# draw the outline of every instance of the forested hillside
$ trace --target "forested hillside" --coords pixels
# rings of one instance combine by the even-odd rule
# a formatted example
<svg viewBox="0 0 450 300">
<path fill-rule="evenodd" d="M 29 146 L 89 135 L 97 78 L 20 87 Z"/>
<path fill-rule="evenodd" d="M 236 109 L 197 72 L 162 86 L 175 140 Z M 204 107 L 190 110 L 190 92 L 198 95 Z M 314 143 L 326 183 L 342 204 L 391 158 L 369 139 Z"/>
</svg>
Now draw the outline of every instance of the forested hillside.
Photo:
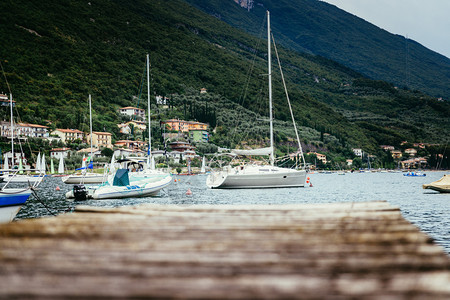
<svg viewBox="0 0 450 300">
<path fill-rule="evenodd" d="M 259 20 L 263 17 L 266 10 L 270 10 L 273 17 L 273 30 L 281 39 L 284 45 L 296 50 L 323 56 L 343 64 L 373 79 L 387 81 L 402 87 L 424 91 L 436 97 L 443 97 L 450 100 L 450 59 L 428 49 L 416 42 L 399 35 L 392 34 L 359 18 L 323 1 L 313 0 L 253 0 L 250 9 L 241 8 L 232 0 L 185 0 L 219 19 L 253 34 L 257 35 Z"/>
<path fill-rule="evenodd" d="M 48 125 L 52 127 L 86 129 L 87 96 L 92 93 L 94 130 L 105 130 L 113 133 L 114 138 L 119 138 L 117 125 L 120 121 L 117 112 L 118 107 L 132 105 L 146 108 L 139 99 L 144 73 L 145 54 L 150 53 L 152 79 L 151 90 L 153 95 L 169 96 L 173 100 L 170 112 L 155 114 L 154 118 L 178 116 L 199 119 L 198 115 L 185 113 L 197 102 L 209 104 L 201 109 L 213 110 L 219 127 L 212 141 L 230 145 L 226 138 L 232 128 L 244 119 L 251 128 L 248 116 L 254 114 L 255 119 L 267 115 L 265 78 L 266 70 L 266 46 L 264 41 L 228 25 L 216 17 L 205 13 L 181 0 L 165 1 L 136 0 L 48 1 L 5 0 L 0 3 L 3 14 L 0 29 L 2 40 L 0 58 L 22 121 Z M 387 82 L 372 80 L 338 63 L 322 57 L 279 48 L 296 120 L 302 127 L 301 136 L 310 145 L 315 134 L 317 148 L 330 151 L 359 146 L 375 153 L 379 144 L 399 144 L 402 140 L 439 143 L 447 140 L 441 133 L 450 131 L 449 105 L 421 92 L 397 88 Z M 275 118 L 284 123 L 290 118 L 279 76 L 274 76 Z M 323 137 L 325 133 L 332 137 L 335 147 L 327 146 Z M 0 82 L 0 92 L 9 93 L 4 77 Z M 207 87 L 208 95 L 197 98 L 195 92 Z M 260 17 L 257 27 L 264 34 L 264 17 Z M 244 110 L 246 115 L 237 115 L 228 119 L 230 112 Z M 284 18 L 274 12 L 273 20 Z M 5 108 L 2 112 L 4 120 L 8 113 Z M 223 103 L 235 103 L 233 109 Z M 253 76 L 248 75 L 251 67 Z"/>
</svg>

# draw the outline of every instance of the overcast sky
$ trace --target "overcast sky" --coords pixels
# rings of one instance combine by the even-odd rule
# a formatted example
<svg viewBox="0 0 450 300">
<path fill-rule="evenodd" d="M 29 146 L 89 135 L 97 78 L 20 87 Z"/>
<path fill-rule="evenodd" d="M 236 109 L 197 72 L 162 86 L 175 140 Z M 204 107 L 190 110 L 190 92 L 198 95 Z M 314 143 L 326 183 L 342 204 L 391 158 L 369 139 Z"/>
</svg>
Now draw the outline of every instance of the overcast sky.
<svg viewBox="0 0 450 300">
<path fill-rule="evenodd" d="M 450 58 L 450 0 L 323 0 L 359 17 L 371 23 L 392 33 L 402 35 L 418 42 L 424 46 L 432 50 Z"/>
</svg>

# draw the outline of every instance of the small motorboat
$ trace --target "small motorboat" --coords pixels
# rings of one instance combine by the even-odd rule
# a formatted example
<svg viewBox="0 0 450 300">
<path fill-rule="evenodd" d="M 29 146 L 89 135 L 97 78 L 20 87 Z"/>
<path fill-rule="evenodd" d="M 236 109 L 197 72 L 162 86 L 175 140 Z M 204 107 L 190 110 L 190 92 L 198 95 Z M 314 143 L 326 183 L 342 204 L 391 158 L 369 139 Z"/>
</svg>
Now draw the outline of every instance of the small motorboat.
<svg viewBox="0 0 450 300">
<path fill-rule="evenodd" d="M 66 192 L 66 198 L 69 199 L 73 198 L 77 200 L 96 199 L 94 200 L 107 199 L 114 199 L 136 197 L 154 196 L 158 194 L 160 190 L 168 186 L 172 183 L 172 175 L 165 173 L 157 173 L 149 175 L 137 176 L 133 174 L 129 176 L 128 169 L 118 169 L 114 175 L 110 175 L 107 181 L 101 185 L 87 188 L 82 185 L 75 185 L 72 191 Z"/>
<path fill-rule="evenodd" d="M 450 193 L 450 175 L 444 175 L 442 178 L 429 184 L 423 184 L 423 189 L 429 189 L 437 191 L 441 193 Z"/>
<path fill-rule="evenodd" d="M 403 176 L 418 177 L 423 177 L 427 175 L 425 173 L 417 172 L 408 172 L 404 174 L 403 175 Z"/>
</svg>

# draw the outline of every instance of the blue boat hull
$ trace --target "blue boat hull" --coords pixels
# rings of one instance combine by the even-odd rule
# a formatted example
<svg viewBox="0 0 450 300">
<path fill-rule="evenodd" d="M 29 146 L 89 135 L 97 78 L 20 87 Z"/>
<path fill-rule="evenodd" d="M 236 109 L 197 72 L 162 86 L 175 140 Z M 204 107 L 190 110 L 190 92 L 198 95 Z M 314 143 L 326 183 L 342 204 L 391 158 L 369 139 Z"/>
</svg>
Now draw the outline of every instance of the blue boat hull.
<svg viewBox="0 0 450 300">
<path fill-rule="evenodd" d="M 0 194 L 0 223 L 6 223 L 12 221 L 16 215 L 19 211 L 21 207 L 27 200 L 31 194 L 31 190 L 11 189 L 5 189 Z"/>
</svg>

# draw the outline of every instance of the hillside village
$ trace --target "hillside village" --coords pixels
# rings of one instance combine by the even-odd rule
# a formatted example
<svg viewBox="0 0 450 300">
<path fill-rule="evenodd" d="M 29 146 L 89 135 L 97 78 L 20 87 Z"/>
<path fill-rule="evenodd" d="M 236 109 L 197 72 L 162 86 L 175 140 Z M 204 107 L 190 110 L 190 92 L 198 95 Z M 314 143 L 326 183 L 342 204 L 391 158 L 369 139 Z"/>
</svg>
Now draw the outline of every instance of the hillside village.
<svg viewBox="0 0 450 300">
<path fill-rule="evenodd" d="M 117 112 L 124 119 L 128 120 L 117 125 L 122 136 L 142 136 L 142 139 L 127 139 L 113 140 L 112 132 L 93 131 L 91 135 L 78 129 L 64 128 L 57 128 L 53 130 L 48 126 L 26 123 L 14 123 L 14 137 L 18 137 L 19 141 L 25 141 L 29 138 L 35 138 L 47 140 L 52 147 L 48 154 L 52 159 L 67 158 L 74 154 L 89 156 L 91 152 L 95 157 L 105 156 L 102 150 L 107 149 L 117 157 L 125 157 L 134 156 L 143 157 L 147 155 L 148 149 L 148 139 L 144 138 L 144 132 L 147 132 L 148 122 L 144 109 L 131 106 L 119 108 Z M 165 145 L 164 149 L 152 149 L 152 155 L 156 158 L 172 159 L 177 164 L 184 161 L 190 161 L 200 156 L 196 153 L 196 143 L 208 143 L 212 129 L 205 123 L 194 121 L 175 119 L 167 119 L 159 122 L 159 126 L 163 129 L 162 137 Z M 403 169 L 415 169 L 429 167 L 427 158 L 419 155 L 423 149 L 433 145 L 421 143 L 415 143 L 402 150 L 389 145 L 379 146 L 385 151 L 389 153 L 393 160 L 397 162 L 397 167 Z M 330 162 L 327 153 L 310 152 L 306 153 L 310 161 L 309 166 L 310 170 L 330 168 Z M 344 165 L 340 165 L 339 168 L 350 169 L 361 167 L 361 164 L 354 164 L 355 157 L 361 161 L 367 161 L 370 168 L 370 161 L 376 157 L 366 153 L 361 148 L 352 148 L 354 158 L 348 158 Z M 11 121 L 0 121 L 0 136 L 4 141 L 11 140 Z M 21 153 L 16 153 L 13 161 L 11 152 L 7 152 L 3 154 L 3 161 L 8 161 L 8 165 L 18 165 L 18 161 L 21 157 Z M 1 106 L 9 106 L 8 96 L 0 94 Z M 86 145 L 81 149 L 71 149 L 68 145 L 74 143 Z M 157 100 L 159 104 L 165 104 L 166 99 L 158 96 Z M 27 157 L 22 157 L 26 168 L 32 168 L 27 162 Z M 206 89 L 202 89 L 200 93 L 206 93 Z M 295 152 L 290 158 L 295 159 Z M 314 158 L 314 163 L 311 163 L 311 158 Z M 14 107 L 16 102 L 12 101 Z M 408 144 L 405 141 L 402 145 Z M 88 146 L 92 143 L 92 148 Z"/>
</svg>

